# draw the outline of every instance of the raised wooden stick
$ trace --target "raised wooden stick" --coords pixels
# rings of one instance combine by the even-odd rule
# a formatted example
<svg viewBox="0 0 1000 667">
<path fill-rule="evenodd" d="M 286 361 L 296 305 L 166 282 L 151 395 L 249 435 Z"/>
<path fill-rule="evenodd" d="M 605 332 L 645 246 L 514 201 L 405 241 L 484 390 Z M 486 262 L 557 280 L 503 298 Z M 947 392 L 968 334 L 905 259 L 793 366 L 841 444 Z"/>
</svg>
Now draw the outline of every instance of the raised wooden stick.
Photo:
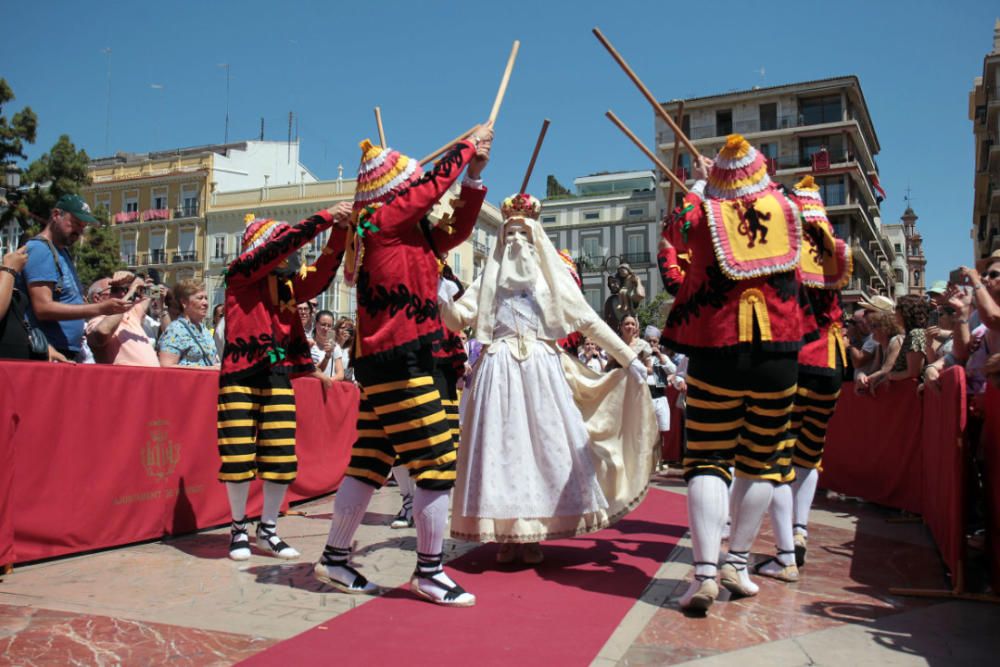
<svg viewBox="0 0 1000 667">
<path fill-rule="evenodd" d="M 691 154 L 693 158 L 700 158 L 701 154 L 684 134 L 679 127 L 629 66 L 618 52 L 604 36 L 599 29 L 595 27 L 592 32 L 602 44 L 650 103 L 656 112 L 680 139 Z"/>
<path fill-rule="evenodd" d="M 689 191 L 684 182 L 679 179 L 662 160 L 646 147 L 642 143 L 637 137 L 612 111 L 608 110 L 605 115 L 650 159 L 671 181 L 675 185 L 686 193 Z"/>
<path fill-rule="evenodd" d="M 524 178 L 519 193 L 525 193 L 543 141 L 550 123 L 550 119 L 544 119 L 540 132 L 538 137 Z"/>
<path fill-rule="evenodd" d="M 520 43 L 519 40 L 515 40 L 512 47 L 496 98 L 489 116 L 489 121 L 495 121 L 502 103 L 518 51 Z"/>
<path fill-rule="evenodd" d="M 673 150 L 672 167 L 672 172 L 676 175 L 679 164 L 680 152 L 679 147 L 680 143 L 679 136 L 675 134 L 675 138 Z M 671 182 L 668 195 L 667 204 L 668 209 L 672 209 L 674 205 L 675 184 Z M 685 102 L 681 100 L 678 106 L 676 121 L 677 125 L 682 125 Z"/>
<path fill-rule="evenodd" d="M 381 146 L 384 150 L 387 147 L 380 109 L 379 105 L 374 108 L 375 117 Z"/>
<path fill-rule="evenodd" d="M 442 146 L 435 151 L 429 154 L 420 160 L 420 165 L 425 165 L 432 161 L 445 152 L 452 146 L 468 137 L 478 126 L 478 125 L 472 127 L 457 137 Z"/>
</svg>

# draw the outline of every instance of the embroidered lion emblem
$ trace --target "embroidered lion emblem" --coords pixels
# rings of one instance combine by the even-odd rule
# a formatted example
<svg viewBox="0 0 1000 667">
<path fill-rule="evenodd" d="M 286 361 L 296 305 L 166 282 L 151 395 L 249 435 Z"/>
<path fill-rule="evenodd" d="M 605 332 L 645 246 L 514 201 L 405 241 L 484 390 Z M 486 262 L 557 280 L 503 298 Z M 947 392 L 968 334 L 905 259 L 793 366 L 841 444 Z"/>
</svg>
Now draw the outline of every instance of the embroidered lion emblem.
<svg viewBox="0 0 1000 667">
<path fill-rule="evenodd" d="M 756 210 L 753 202 L 746 204 L 742 202 L 737 202 L 734 207 L 740 219 L 737 231 L 742 235 L 748 237 L 748 247 L 753 248 L 758 241 L 762 244 L 767 244 L 766 236 L 767 238 L 768 228 L 762 224 L 762 221 L 768 221 L 771 217 L 771 213 L 763 213 Z"/>
</svg>

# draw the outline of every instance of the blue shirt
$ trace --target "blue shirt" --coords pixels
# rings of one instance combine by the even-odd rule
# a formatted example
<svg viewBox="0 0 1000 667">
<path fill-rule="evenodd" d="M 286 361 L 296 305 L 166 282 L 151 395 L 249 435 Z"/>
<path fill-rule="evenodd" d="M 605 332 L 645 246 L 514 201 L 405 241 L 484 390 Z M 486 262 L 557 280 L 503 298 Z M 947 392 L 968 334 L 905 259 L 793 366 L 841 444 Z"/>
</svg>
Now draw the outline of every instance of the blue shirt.
<svg viewBox="0 0 1000 667">
<path fill-rule="evenodd" d="M 71 305 L 84 305 L 83 291 L 70 255 L 66 249 L 55 249 L 59 264 L 57 269 L 50 246 L 44 241 L 39 239 L 30 239 L 26 245 L 28 259 L 21 275 L 22 286 L 29 286 L 40 283 L 53 283 L 53 301 Z M 33 325 L 39 328 L 53 347 L 79 353 L 85 324 L 85 319 L 51 321 L 39 321 L 36 317 L 34 311 L 30 308 L 29 317 Z"/>
<path fill-rule="evenodd" d="M 211 366 L 218 363 L 217 349 L 211 332 L 202 324 L 195 325 L 186 318 L 182 317 L 171 322 L 161 338 L 159 344 L 159 350 L 175 354 L 180 357 L 178 365 L 185 366 Z"/>
</svg>

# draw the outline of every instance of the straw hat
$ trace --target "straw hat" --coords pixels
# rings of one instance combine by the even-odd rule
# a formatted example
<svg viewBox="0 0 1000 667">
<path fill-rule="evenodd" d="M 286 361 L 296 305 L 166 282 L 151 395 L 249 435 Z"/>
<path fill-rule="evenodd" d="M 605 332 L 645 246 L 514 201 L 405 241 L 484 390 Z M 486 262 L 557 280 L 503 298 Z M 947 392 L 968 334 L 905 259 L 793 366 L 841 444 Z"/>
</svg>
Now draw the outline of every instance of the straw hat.
<svg viewBox="0 0 1000 667">
<path fill-rule="evenodd" d="M 706 194 L 710 197 L 718 199 L 732 199 L 745 197 L 761 192 L 772 184 L 767 172 L 767 164 L 762 155 L 748 143 L 742 135 L 732 134 L 727 137 L 726 143 L 719 152 L 708 175 Z"/>
<path fill-rule="evenodd" d="M 895 304 L 892 299 L 881 295 L 876 295 L 871 297 L 863 296 L 859 304 L 863 308 L 867 310 L 888 313 L 893 313 L 895 310 Z"/>
<path fill-rule="evenodd" d="M 984 258 L 977 260 L 976 265 L 977 272 L 984 273 L 990 265 L 996 262 L 1000 261 L 1000 249 L 993 251 L 990 255 Z"/>
<path fill-rule="evenodd" d="M 372 204 L 383 203 L 394 193 L 418 179 L 423 172 L 418 161 L 392 149 L 373 145 L 368 138 L 358 144 L 363 153 L 359 169 L 353 208 L 357 211 Z"/>
</svg>

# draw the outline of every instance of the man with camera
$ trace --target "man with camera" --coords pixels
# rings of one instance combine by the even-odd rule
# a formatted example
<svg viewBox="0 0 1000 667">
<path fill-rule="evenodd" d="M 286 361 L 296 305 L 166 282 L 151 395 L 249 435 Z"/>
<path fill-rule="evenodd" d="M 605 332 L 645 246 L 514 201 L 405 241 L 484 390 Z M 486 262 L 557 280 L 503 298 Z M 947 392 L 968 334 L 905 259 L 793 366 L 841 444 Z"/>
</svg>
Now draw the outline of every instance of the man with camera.
<svg viewBox="0 0 1000 667">
<path fill-rule="evenodd" d="M 83 291 L 68 249 L 79 240 L 88 224 L 98 224 L 87 204 L 78 195 L 64 195 L 56 203 L 42 232 L 26 244 L 28 259 L 20 277 L 20 285 L 25 287 L 31 303 L 30 315 L 33 325 L 39 328 L 53 347 L 68 359 L 75 359 L 80 352 L 85 320 L 96 316 L 121 314 L 130 309 L 132 304 L 119 297 L 108 298 L 99 303 L 85 304 L 83 298 Z"/>
<path fill-rule="evenodd" d="M 95 282 L 88 291 L 92 303 L 99 305 L 115 299 L 129 303 L 129 309 L 122 313 L 95 316 L 88 321 L 85 328 L 86 339 L 97 363 L 136 366 L 156 367 L 160 366 L 154 346 L 144 327 L 144 322 L 152 300 L 146 291 L 156 288 L 144 279 L 126 271 L 118 271 L 110 279 L 104 278 Z"/>
</svg>

